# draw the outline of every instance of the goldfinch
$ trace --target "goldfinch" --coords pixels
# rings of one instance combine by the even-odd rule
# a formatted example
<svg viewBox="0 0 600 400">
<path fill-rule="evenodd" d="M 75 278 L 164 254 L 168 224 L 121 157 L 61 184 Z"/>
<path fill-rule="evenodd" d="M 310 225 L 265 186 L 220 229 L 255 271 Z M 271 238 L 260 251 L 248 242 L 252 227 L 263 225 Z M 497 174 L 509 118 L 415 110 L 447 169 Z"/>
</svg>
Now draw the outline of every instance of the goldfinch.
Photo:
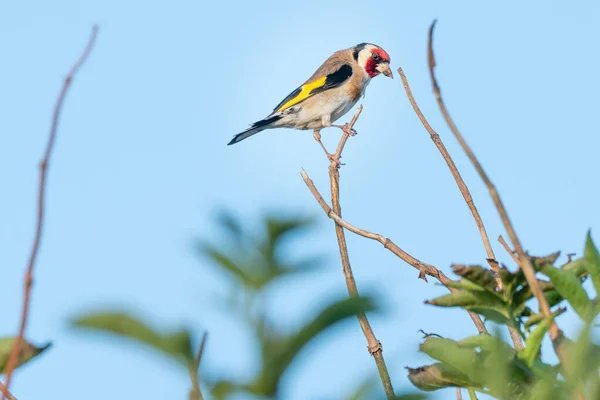
<svg viewBox="0 0 600 400">
<path fill-rule="evenodd" d="M 346 126 L 332 124 L 348 112 L 364 94 L 367 86 L 372 78 L 380 74 L 393 78 L 392 72 L 389 65 L 390 58 L 387 52 L 380 47 L 369 43 L 362 43 L 353 47 L 335 52 L 319 67 L 309 79 L 283 99 L 267 117 L 254 123 L 246 130 L 234 136 L 228 145 L 237 143 L 263 130 L 283 127 L 304 130 L 314 129 L 313 136 L 323 149 L 330 160 L 334 161 L 333 157 L 325 148 L 321 141 L 320 130 L 325 127 L 337 127 L 353 135 L 357 133 L 353 130 L 348 131 Z"/>
</svg>

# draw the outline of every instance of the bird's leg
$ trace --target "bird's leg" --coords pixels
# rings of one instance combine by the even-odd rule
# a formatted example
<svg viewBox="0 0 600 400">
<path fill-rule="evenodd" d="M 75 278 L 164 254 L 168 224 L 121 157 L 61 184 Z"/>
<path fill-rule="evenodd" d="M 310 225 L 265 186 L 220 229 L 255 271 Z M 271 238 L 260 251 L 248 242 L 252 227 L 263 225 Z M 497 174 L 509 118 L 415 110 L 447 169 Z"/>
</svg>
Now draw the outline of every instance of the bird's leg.
<svg viewBox="0 0 600 400">
<path fill-rule="evenodd" d="M 350 129 L 348 123 L 347 123 L 343 125 L 330 125 L 330 126 L 339 128 L 343 130 L 346 133 L 351 136 L 353 136 L 357 135 L 357 132 L 354 128 Z"/>
<path fill-rule="evenodd" d="M 313 136 L 314 138 L 319 144 L 327 156 L 327 157 L 330 161 L 335 162 L 339 165 L 341 165 L 340 161 L 333 155 L 327 151 L 324 145 L 321 140 L 321 137 L 320 130 L 316 129 L 313 132 Z"/>
</svg>

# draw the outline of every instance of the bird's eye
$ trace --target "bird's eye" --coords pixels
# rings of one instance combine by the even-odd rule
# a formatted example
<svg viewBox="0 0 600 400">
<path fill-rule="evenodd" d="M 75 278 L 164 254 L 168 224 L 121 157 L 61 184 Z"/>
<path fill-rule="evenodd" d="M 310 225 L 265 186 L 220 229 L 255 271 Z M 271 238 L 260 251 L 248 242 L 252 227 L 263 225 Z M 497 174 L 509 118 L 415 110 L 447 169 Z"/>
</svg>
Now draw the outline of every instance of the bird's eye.
<svg viewBox="0 0 600 400">
<path fill-rule="evenodd" d="M 381 61 L 381 57 L 376 53 L 372 53 L 372 57 L 374 61 L 378 62 Z"/>
</svg>

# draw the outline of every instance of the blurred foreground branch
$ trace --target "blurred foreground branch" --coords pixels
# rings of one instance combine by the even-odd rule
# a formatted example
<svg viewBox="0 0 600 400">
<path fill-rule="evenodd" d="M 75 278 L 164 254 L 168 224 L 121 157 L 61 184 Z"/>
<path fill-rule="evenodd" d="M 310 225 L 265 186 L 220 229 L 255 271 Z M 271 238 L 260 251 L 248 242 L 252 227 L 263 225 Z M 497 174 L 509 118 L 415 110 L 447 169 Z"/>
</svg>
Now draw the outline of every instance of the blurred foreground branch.
<svg viewBox="0 0 600 400">
<path fill-rule="evenodd" d="M 207 336 L 207 332 L 205 332 L 202 337 L 198 350 L 195 357 L 193 361 L 190 361 L 188 369 L 189 369 L 190 377 L 192 385 L 189 394 L 189 400 L 203 400 L 198 378 L 199 372 L 200 363 L 202 359 L 204 349 L 206 342 Z"/>
<path fill-rule="evenodd" d="M 23 306 L 20 324 L 19 332 L 10 354 L 5 372 L 6 380 L 6 394 L 3 389 L 3 399 L 7 398 L 7 394 L 10 386 L 12 374 L 17 365 L 21 343 L 24 339 L 24 335 L 28 319 L 31 291 L 33 280 L 33 274 L 35 263 L 39 250 L 41 240 L 44 217 L 45 189 L 46 189 L 47 170 L 53 150 L 58 128 L 60 113 L 68 90 L 74 77 L 88 57 L 92 50 L 95 43 L 98 30 L 98 26 L 94 25 L 87 44 L 82 53 L 69 72 L 66 77 L 62 88 L 57 99 L 54 110 L 47 145 L 40 166 L 40 175 L 37 208 L 37 220 L 34 240 L 24 278 L 24 287 Z"/>
</svg>

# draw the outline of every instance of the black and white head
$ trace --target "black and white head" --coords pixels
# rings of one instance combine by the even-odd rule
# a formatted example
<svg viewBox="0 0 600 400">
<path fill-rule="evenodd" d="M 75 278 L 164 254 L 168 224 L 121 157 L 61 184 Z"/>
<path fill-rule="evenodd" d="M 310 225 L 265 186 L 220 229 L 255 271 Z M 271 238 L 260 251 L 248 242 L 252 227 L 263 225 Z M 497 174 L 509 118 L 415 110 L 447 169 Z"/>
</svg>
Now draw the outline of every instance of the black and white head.
<svg viewBox="0 0 600 400">
<path fill-rule="evenodd" d="M 393 75 L 389 65 L 390 61 L 390 58 L 387 52 L 382 48 L 376 45 L 368 43 L 361 43 L 354 47 L 353 52 L 353 56 L 356 62 L 363 68 L 370 78 L 372 78 L 380 74 L 380 73 L 388 77 L 393 78 Z"/>
</svg>

